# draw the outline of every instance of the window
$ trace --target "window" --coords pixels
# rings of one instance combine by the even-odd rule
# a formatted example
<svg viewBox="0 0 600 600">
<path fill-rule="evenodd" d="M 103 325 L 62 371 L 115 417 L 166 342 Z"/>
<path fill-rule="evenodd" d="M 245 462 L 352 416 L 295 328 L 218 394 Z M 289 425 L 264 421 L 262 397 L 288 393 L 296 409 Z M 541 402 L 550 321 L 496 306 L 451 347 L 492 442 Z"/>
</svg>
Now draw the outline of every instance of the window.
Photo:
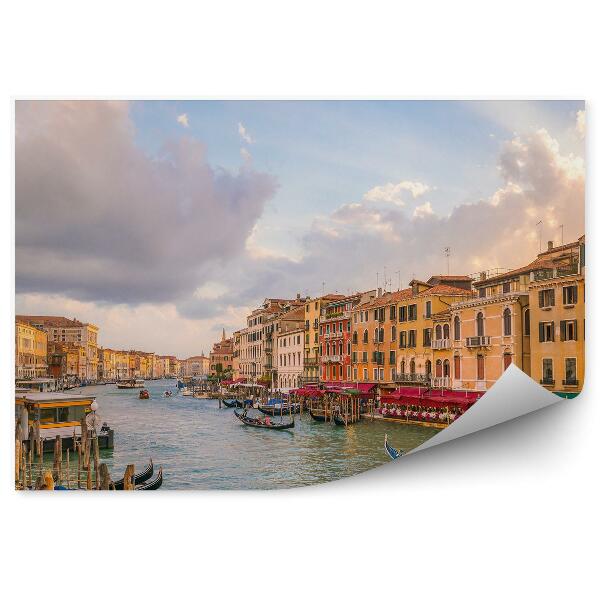
<svg viewBox="0 0 600 600">
<path fill-rule="evenodd" d="M 454 321 L 454 338 L 455 340 L 459 340 L 461 339 L 460 322 L 460 318 L 457 316 L 455 316 Z"/>
<path fill-rule="evenodd" d="M 405 322 L 407 319 L 407 315 L 406 306 L 400 306 L 399 309 L 399 316 L 398 320 L 401 322 Z"/>
<path fill-rule="evenodd" d="M 414 359 L 413 358 L 410 362 L 409 369 L 410 369 L 410 373 L 414 375 L 416 372 L 416 364 Z"/>
<path fill-rule="evenodd" d="M 509 367 L 512 362 L 512 355 L 509 353 L 505 353 L 503 356 L 503 367 L 505 371 L 508 367 Z"/>
<path fill-rule="evenodd" d="M 461 375 L 461 369 L 460 356 L 455 354 L 454 359 L 454 376 L 455 380 L 460 379 Z"/>
<path fill-rule="evenodd" d="M 437 359 L 439 360 L 436 360 L 435 369 L 435 376 L 441 379 L 443 370 L 442 363 L 441 359 Z"/>
<path fill-rule="evenodd" d="M 486 292 L 485 288 L 480 288 L 479 291 L 479 298 L 485 298 L 486 296 Z"/>
<path fill-rule="evenodd" d="M 381 342 L 379 343 L 384 342 L 384 329 L 382 326 L 379 330 L 379 334 L 378 341 Z"/>
<path fill-rule="evenodd" d="M 394 305 L 390 306 L 390 320 L 396 320 L 396 307 L 397 306 Z"/>
<path fill-rule="evenodd" d="M 408 306 L 408 320 L 411 321 L 417 320 L 417 304 L 413 304 Z"/>
<path fill-rule="evenodd" d="M 405 362 L 403 359 L 400 364 L 400 373 L 403 374 L 405 373 Z"/>
<path fill-rule="evenodd" d="M 560 322 L 560 337 L 561 341 L 577 341 L 577 320 L 564 320 Z"/>
<path fill-rule="evenodd" d="M 442 339 L 442 329 L 441 325 L 438 324 L 435 328 L 435 339 L 438 340 Z"/>
<path fill-rule="evenodd" d="M 378 370 L 379 369 L 375 368 L 373 370 L 373 377 L 374 381 L 377 381 L 378 379 Z"/>
<path fill-rule="evenodd" d="M 358 342 L 358 332 L 356 331 L 354 331 L 352 335 L 352 342 L 353 344 L 357 344 Z"/>
<path fill-rule="evenodd" d="M 483 313 L 479 312 L 476 318 L 476 322 L 477 336 L 484 336 L 484 320 Z"/>
<path fill-rule="evenodd" d="M 347 346 L 347 354 L 350 355 L 351 353 L 351 345 L 348 341 Z"/>
<path fill-rule="evenodd" d="M 423 329 L 423 346 L 426 347 L 430 347 L 431 345 L 432 329 L 430 328 L 427 328 Z"/>
<path fill-rule="evenodd" d="M 409 330 L 408 335 L 408 347 L 412 347 L 412 348 L 416 347 L 416 330 Z"/>
<path fill-rule="evenodd" d="M 540 290 L 538 293 L 539 301 L 539 308 L 545 308 L 550 307 L 555 305 L 555 298 L 554 289 L 548 289 L 544 290 Z"/>
<path fill-rule="evenodd" d="M 368 380 L 368 372 L 366 368 L 364 368 L 363 371 L 363 380 L 366 381 Z"/>
<path fill-rule="evenodd" d="M 391 329 L 391 341 L 394 342 L 396 341 L 397 333 L 396 327 L 394 324 Z"/>
<path fill-rule="evenodd" d="M 502 292 L 505 293 L 509 293 L 511 290 L 511 286 L 510 282 L 504 282 L 502 285 Z"/>
<path fill-rule="evenodd" d="M 576 364 L 576 358 L 565 358 L 565 378 L 564 385 L 578 385 L 577 379 Z"/>
<path fill-rule="evenodd" d="M 530 333 L 530 312 L 527 308 L 524 312 L 524 335 L 529 337 Z"/>
<path fill-rule="evenodd" d="M 396 353 L 393 349 L 391 352 L 390 350 L 390 355 L 389 359 L 390 365 L 395 365 L 396 363 Z"/>
<path fill-rule="evenodd" d="M 562 288 L 563 298 L 563 305 L 573 305 L 577 303 L 577 286 L 573 285 L 574 286 L 567 286 Z"/>
<path fill-rule="evenodd" d="M 382 382 L 384 379 L 384 370 L 385 369 L 381 368 L 379 370 L 379 378 Z"/>
<path fill-rule="evenodd" d="M 503 312 L 503 336 L 510 336 L 512 331 L 511 322 L 512 318 L 511 312 L 509 308 L 505 308 Z"/>
<path fill-rule="evenodd" d="M 549 342 L 554 341 L 554 321 L 550 322 L 539 322 L 539 342 Z"/>
<path fill-rule="evenodd" d="M 406 348 L 407 346 L 407 333 L 406 331 L 402 331 L 400 332 L 399 341 L 399 347 L 402 348 Z"/>
<path fill-rule="evenodd" d="M 362 362 L 365 363 L 367 362 L 368 358 L 368 353 L 367 351 L 363 351 L 362 354 Z"/>
<path fill-rule="evenodd" d="M 430 377 L 432 372 L 432 364 L 430 360 L 427 360 L 425 364 L 425 372 L 428 377 Z"/>
<path fill-rule="evenodd" d="M 553 359 L 549 358 L 544 358 L 542 361 L 542 383 L 545 384 L 550 384 L 550 385 L 554 384 L 553 369 Z"/>
<path fill-rule="evenodd" d="M 425 318 L 431 318 L 432 308 L 432 302 L 430 301 L 426 301 L 425 306 Z"/>
<path fill-rule="evenodd" d="M 477 354 L 477 380 L 481 381 L 484 380 L 485 376 L 485 360 L 483 355 L 479 354 L 478 356 Z"/>
<path fill-rule="evenodd" d="M 356 381 L 358 380 L 358 372 L 356 368 L 354 368 L 353 371 L 353 380 Z"/>
<path fill-rule="evenodd" d="M 447 359 L 445 359 L 443 365 L 443 376 L 446 378 L 450 377 L 450 361 Z"/>
<path fill-rule="evenodd" d="M 450 335 L 450 329 L 449 324 L 444 324 L 443 329 L 443 339 L 449 339 Z"/>
<path fill-rule="evenodd" d="M 363 343 L 368 343 L 368 331 L 366 328 L 363 332 Z"/>
</svg>

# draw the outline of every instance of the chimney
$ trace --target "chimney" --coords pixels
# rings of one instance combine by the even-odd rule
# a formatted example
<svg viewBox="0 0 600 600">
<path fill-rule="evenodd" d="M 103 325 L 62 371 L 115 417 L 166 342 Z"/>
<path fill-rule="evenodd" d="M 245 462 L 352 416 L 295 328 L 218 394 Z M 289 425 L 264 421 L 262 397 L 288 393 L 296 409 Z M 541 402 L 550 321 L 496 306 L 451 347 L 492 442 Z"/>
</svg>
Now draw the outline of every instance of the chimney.
<svg viewBox="0 0 600 600">
<path fill-rule="evenodd" d="M 377 290 L 377 297 L 381 297 L 382 295 L 382 289 L 380 286 Z"/>
<path fill-rule="evenodd" d="M 553 249 L 553 241 L 548 241 L 547 246 L 547 250 L 549 251 Z"/>
<path fill-rule="evenodd" d="M 299 292 L 298 294 L 297 292 L 296 299 L 299 300 L 301 296 Z"/>
<path fill-rule="evenodd" d="M 487 274 L 484 270 L 483 272 L 480 272 L 480 281 L 485 281 L 487 278 Z"/>
</svg>

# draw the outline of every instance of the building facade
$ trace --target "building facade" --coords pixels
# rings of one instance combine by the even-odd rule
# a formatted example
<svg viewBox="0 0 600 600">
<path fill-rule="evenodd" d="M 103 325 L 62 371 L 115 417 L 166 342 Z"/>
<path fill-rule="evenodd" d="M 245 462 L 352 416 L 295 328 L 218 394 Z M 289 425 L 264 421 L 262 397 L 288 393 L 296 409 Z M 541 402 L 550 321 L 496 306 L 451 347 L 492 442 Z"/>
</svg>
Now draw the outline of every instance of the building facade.
<svg viewBox="0 0 600 600">
<path fill-rule="evenodd" d="M 221 376 L 227 373 L 231 374 L 233 367 L 233 342 L 232 338 L 226 338 L 225 329 L 223 329 L 221 340 L 214 344 L 209 356 L 209 364 L 210 374 L 213 376 Z"/>
<path fill-rule="evenodd" d="M 301 320 L 299 325 L 290 320 L 282 322 L 276 338 L 276 360 L 277 370 L 276 374 L 275 387 L 285 391 L 299 387 L 302 379 L 304 366 L 304 324 Z M 301 319 L 304 313 L 302 308 L 298 311 L 298 315 Z"/>
<path fill-rule="evenodd" d="M 48 375 L 47 348 L 48 341 L 46 333 L 40 329 L 23 320 L 17 319 L 15 325 L 15 377 L 19 379 L 27 378 L 44 377 Z"/>
</svg>

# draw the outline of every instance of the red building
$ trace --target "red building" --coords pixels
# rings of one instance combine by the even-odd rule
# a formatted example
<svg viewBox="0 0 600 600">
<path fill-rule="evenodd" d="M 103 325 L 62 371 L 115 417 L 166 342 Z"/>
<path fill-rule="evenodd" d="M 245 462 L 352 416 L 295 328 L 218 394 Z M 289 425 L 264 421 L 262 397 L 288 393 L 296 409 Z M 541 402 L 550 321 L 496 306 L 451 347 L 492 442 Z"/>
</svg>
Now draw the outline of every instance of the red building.
<svg viewBox="0 0 600 600">
<path fill-rule="evenodd" d="M 351 382 L 351 309 L 358 304 L 374 297 L 375 291 L 363 293 L 359 293 L 332 301 L 321 311 L 319 333 L 319 340 L 321 364 L 321 382 L 325 383 L 332 382 Z"/>
</svg>

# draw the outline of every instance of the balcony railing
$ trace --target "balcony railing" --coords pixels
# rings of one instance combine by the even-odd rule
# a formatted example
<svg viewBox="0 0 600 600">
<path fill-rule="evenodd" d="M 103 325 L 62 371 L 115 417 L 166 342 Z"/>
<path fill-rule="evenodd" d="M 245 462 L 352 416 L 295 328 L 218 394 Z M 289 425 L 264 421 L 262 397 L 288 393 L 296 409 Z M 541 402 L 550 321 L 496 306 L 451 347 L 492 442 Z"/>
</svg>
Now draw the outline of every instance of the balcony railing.
<svg viewBox="0 0 600 600">
<path fill-rule="evenodd" d="M 325 333 L 323 337 L 326 339 L 338 338 L 342 338 L 343 336 L 343 332 L 335 331 L 337 332 L 333 332 Z"/>
<path fill-rule="evenodd" d="M 562 381 L 562 385 L 565 386 L 579 386 L 579 380 L 575 379 L 566 379 Z"/>
<path fill-rule="evenodd" d="M 318 366 L 319 362 L 318 358 L 316 357 L 305 357 L 304 360 L 304 366 L 307 367 L 314 367 Z"/>
<path fill-rule="evenodd" d="M 340 355 L 326 355 L 321 357 L 321 361 L 324 362 L 341 362 L 342 360 L 342 356 Z"/>
<path fill-rule="evenodd" d="M 408 373 L 396 373 L 394 377 L 394 381 L 400 383 L 419 383 L 427 385 L 430 381 L 430 375 L 426 374 Z"/>
<path fill-rule="evenodd" d="M 433 376 L 431 385 L 435 388 L 450 388 L 451 384 L 450 381 L 450 377 L 434 377 Z"/>
<path fill-rule="evenodd" d="M 447 349 L 451 348 L 451 340 L 449 339 L 435 339 L 437 340 L 432 340 L 432 349 L 436 350 Z"/>
<path fill-rule="evenodd" d="M 478 347 L 485 347 L 491 345 L 491 340 L 490 336 L 474 336 L 465 338 L 465 343 L 467 348 Z"/>
<path fill-rule="evenodd" d="M 312 384 L 316 384 L 320 383 L 320 378 L 318 377 L 312 377 L 300 376 L 299 379 L 301 385 Z"/>
<path fill-rule="evenodd" d="M 540 380 L 540 384 L 546 386 L 554 386 L 555 384 L 555 380 L 550 378 L 543 378 Z"/>
<path fill-rule="evenodd" d="M 350 311 L 342 311 L 338 312 L 332 313 L 328 315 L 324 315 L 320 317 L 320 322 L 324 322 L 329 321 L 340 319 L 349 319 L 350 317 Z"/>
</svg>

